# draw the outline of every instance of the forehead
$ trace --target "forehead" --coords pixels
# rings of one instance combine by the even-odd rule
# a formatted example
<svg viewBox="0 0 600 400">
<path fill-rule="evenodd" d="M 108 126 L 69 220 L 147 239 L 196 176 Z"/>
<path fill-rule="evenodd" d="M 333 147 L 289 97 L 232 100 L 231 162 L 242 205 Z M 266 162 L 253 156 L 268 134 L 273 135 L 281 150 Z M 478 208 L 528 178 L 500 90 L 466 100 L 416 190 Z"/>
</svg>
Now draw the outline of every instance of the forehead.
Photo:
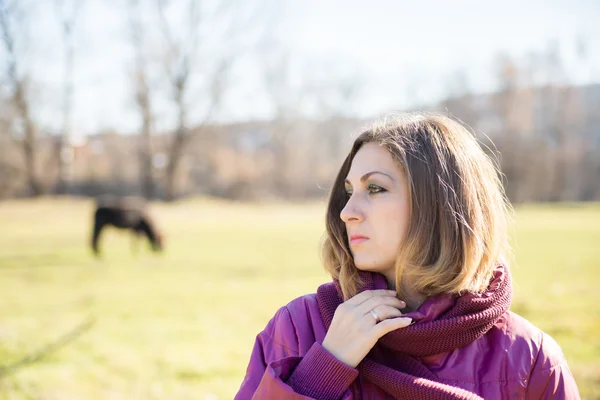
<svg viewBox="0 0 600 400">
<path fill-rule="evenodd" d="M 358 178 L 367 173 L 376 170 L 386 173 L 393 176 L 397 176 L 401 174 L 401 170 L 392 157 L 389 151 L 385 148 L 376 143 L 365 143 L 359 150 L 355 156 L 348 174 L 348 178 Z"/>
</svg>

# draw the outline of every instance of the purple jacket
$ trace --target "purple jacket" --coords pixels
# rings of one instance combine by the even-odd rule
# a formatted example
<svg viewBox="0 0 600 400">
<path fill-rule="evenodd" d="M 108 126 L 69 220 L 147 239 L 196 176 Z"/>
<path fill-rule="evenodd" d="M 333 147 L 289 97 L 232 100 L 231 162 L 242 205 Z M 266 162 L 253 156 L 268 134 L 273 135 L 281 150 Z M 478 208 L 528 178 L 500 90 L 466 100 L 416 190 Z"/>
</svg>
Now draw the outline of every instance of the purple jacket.
<svg viewBox="0 0 600 400">
<path fill-rule="evenodd" d="M 311 294 L 296 299 L 280 309 L 257 337 L 245 377 L 235 399 L 387 399 L 391 397 L 361 376 L 357 370 L 339 361 L 321 346 L 326 333 L 317 302 L 316 294 Z M 552 338 L 521 317 L 508 311 L 484 336 L 467 346 L 450 352 L 424 358 L 420 361 L 444 383 L 471 391 L 486 399 L 580 399 L 577 387 L 560 348 Z M 432 320 L 448 308 L 448 296 L 439 301 L 427 302 L 418 310 L 405 314 L 416 322 Z"/>
</svg>

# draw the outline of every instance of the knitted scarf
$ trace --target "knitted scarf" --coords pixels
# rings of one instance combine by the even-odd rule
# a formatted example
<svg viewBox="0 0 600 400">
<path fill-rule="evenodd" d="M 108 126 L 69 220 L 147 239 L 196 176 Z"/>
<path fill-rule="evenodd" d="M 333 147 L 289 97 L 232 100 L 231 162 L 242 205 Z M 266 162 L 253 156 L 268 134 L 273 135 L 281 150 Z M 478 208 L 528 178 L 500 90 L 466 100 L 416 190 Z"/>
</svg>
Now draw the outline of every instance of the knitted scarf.
<svg viewBox="0 0 600 400">
<path fill-rule="evenodd" d="M 380 338 L 376 345 L 357 367 L 359 371 L 365 378 L 396 398 L 411 399 L 480 399 L 477 395 L 466 390 L 438 382 L 437 377 L 415 358 L 429 356 L 447 352 L 466 346 L 484 335 L 509 308 L 512 294 L 511 279 L 508 269 L 501 265 L 496 268 L 487 290 L 480 294 L 466 294 L 459 297 L 451 308 L 432 321 L 420 322 L 391 332 Z M 329 329 L 336 309 L 343 301 L 338 280 L 319 286 L 317 293 L 317 300 L 325 326 Z M 361 278 L 364 283 L 360 291 L 376 289 L 376 280 L 381 278 L 380 274 L 360 271 Z M 387 360 L 393 360 L 393 366 Z"/>
</svg>

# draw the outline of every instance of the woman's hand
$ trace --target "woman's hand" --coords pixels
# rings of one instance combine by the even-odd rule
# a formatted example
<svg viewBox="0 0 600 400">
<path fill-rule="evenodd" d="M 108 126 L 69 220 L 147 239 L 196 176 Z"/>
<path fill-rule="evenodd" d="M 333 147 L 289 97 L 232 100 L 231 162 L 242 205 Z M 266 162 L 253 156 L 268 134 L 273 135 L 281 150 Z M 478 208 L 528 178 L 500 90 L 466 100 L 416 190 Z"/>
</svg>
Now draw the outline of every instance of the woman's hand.
<svg viewBox="0 0 600 400">
<path fill-rule="evenodd" d="M 409 318 L 397 318 L 403 314 L 399 311 L 407 306 L 405 302 L 396 298 L 396 292 L 389 290 L 369 290 L 362 292 L 338 306 L 336 310 L 331 324 L 322 344 L 324 348 L 342 362 L 352 367 L 356 367 L 374 346 L 379 338 L 391 331 L 408 326 L 413 321 Z"/>
</svg>

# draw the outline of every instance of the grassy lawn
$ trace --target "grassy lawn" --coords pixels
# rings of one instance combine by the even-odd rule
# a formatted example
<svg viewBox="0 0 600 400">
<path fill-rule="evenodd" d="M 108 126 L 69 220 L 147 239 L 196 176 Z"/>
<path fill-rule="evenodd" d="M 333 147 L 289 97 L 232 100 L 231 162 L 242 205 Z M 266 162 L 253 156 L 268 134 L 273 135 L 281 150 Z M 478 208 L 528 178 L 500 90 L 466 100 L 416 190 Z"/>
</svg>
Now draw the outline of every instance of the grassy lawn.
<svg viewBox="0 0 600 400">
<path fill-rule="evenodd" d="M 300 295 L 315 291 L 319 284 L 328 280 L 319 263 L 319 245 L 323 231 L 324 204 L 292 205 L 255 205 L 199 200 L 184 201 L 173 205 L 156 204 L 152 208 L 166 235 L 166 252 L 158 257 L 149 252 L 145 243 L 138 255 L 132 254 L 130 236 L 117 230 L 106 231 L 102 240 L 103 260 L 93 259 L 88 246 L 93 203 L 87 200 L 49 199 L 0 203 L 0 367 L 8 365 L 65 335 L 89 317 L 95 322 L 73 341 L 38 361 L 22 367 L 0 379 L 0 399 L 231 399 L 241 383 L 255 337 L 279 307 Z M 563 348 L 584 399 L 600 399 L 600 205 L 565 205 L 559 206 L 525 206 L 518 209 L 513 240 L 516 260 L 512 269 L 516 284 L 513 308 L 553 336 Z"/>
</svg>

